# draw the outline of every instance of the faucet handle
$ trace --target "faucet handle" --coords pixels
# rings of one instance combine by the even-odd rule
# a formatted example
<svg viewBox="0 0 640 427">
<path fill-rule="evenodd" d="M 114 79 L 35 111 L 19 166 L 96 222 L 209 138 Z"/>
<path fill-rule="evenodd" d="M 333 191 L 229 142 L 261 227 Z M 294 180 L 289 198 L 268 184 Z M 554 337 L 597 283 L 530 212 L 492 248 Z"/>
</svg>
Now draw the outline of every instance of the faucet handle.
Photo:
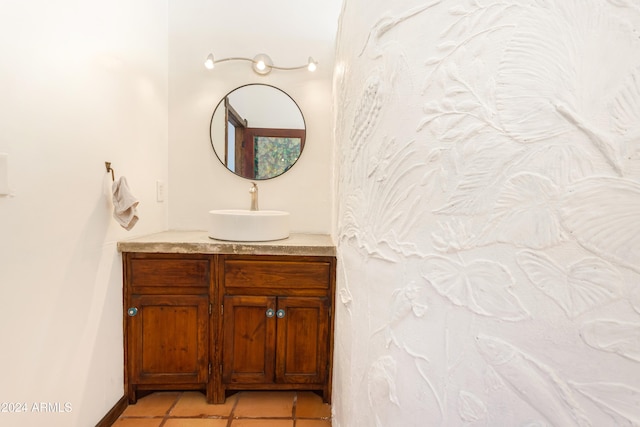
<svg viewBox="0 0 640 427">
<path fill-rule="evenodd" d="M 251 203 L 250 210 L 253 211 L 257 211 L 258 209 L 258 188 L 256 182 L 251 182 L 252 186 L 249 191 L 249 192 L 251 196 Z"/>
</svg>

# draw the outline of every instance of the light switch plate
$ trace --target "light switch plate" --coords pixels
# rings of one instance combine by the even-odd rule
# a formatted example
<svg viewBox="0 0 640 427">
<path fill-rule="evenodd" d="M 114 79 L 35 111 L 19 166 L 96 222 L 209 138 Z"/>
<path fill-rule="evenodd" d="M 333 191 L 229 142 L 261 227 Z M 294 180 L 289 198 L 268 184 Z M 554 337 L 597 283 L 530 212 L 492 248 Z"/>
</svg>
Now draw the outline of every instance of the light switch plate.
<svg viewBox="0 0 640 427">
<path fill-rule="evenodd" d="M 0 196 L 9 195 L 8 176 L 8 153 L 0 153 Z"/>
<path fill-rule="evenodd" d="M 157 202 L 164 202 L 165 194 L 165 186 L 164 181 L 160 180 L 156 180 L 156 184 Z"/>
</svg>

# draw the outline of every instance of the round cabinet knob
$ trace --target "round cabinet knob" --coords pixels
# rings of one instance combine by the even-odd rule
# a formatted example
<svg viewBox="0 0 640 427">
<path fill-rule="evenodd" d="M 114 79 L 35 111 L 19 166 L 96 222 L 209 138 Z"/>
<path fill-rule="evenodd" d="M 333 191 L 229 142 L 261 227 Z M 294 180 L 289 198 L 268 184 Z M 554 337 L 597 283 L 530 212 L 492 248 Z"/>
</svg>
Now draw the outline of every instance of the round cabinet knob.
<svg viewBox="0 0 640 427">
<path fill-rule="evenodd" d="M 279 318 L 284 318 L 285 316 L 285 311 L 283 309 L 279 309 L 276 313 L 276 316 Z"/>
<path fill-rule="evenodd" d="M 127 312 L 130 317 L 136 316 L 138 312 L 138 311 L 137 307 L 132 307 L 128 309 Z"/>
<path fill-rule="evenodd" d="M 270 308 L 266 310 L 266 317 L 270 318 L 274 317 L 275 313 L 275 311 L 271 308 Z"/>
</svg>

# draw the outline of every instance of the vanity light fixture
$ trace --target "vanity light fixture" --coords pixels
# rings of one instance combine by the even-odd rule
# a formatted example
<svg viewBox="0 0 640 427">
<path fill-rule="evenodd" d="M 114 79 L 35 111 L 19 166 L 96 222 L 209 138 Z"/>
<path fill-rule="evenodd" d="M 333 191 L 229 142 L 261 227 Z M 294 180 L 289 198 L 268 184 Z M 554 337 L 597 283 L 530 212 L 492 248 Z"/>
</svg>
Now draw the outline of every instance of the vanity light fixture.
<svg viewBox="0 0 640 427">
<path fill-rule="evenodd" d="M 303 69 L 305 68 L 312 72 L 317 69 L 317 62 L 311 57 L 309 57 L 307 64 L 294 67 L 282 67 L 276 66 L 268 55 L 262 53 L 257 55 L 253 59 L 242 57 L 233 57 L 216 60 L 211 52 L 207 57 L 204 63 L 205 67 L 210 70 L 214 68 L 216 64 L 223 62 L 234 61 L 246 61 L 252 63 L 252 68 L 258 75 L 266 75 L 270 73 L 272 69 L 282 70 L 287 71 Z"/>
</svg>

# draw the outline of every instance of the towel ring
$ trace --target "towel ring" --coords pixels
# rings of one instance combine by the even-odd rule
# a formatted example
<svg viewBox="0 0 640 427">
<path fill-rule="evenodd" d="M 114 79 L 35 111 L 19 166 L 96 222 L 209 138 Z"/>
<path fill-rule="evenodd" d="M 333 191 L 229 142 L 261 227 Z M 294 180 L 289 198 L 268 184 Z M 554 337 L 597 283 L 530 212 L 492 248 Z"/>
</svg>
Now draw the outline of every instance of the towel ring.
<svg viewBox="0 0 640 427">
<path fill-rule="evenodd" d="M 107 173 L 111 172 L 112 180 L 113 181 L 115 181 L 115 178 L 114 171 L 111 167 L 111 162 L 105 162 L 105 166 L 106 166 Z"/>
</svg>

